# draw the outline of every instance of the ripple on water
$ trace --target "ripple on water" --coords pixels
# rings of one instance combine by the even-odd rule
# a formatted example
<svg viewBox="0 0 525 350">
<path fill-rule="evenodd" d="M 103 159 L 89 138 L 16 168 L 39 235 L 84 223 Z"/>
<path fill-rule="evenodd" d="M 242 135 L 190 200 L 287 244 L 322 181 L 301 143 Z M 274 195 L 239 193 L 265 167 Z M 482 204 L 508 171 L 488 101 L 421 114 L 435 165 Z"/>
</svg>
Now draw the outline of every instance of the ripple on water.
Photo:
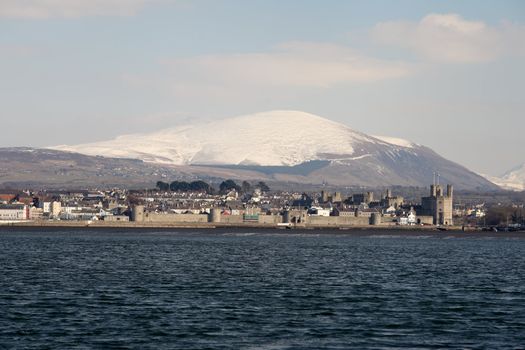
<svg viewBox="0 0 525 350">
<path fill-rule="evenodd" d="M 520 348 L 525 342 L 525 239 L 451 239 L 454 235 L 437 238 L 427 234 L 350 236 L 338 234 L 304 234 L 265 232 L 237 232 L 192 234 L 158 232 L 108 233 L 93 231 L 31 233 L 11 231 L 0 235 L 0 262 L 2 269 L 0 286 L 0 348 L 66 348 L 205 349 L 291 349 L 442 348 Z"/>
</svg>

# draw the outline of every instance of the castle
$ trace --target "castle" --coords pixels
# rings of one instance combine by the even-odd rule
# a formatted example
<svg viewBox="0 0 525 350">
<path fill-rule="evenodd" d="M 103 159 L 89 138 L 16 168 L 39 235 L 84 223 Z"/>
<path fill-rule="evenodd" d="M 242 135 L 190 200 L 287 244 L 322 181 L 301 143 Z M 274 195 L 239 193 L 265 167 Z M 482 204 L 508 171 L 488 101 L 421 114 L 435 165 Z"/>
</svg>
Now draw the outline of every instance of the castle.
<svg viewBox="0 0 525 350">
<path fill-rule="evenodd" d="M 453 225 L 453 186 L 449 184 L 445 194 L 441 185 L 432 184 L 430 188 L 430 196 L 422 198 L 422 207 L 424 215 L 433 216 L 433 225 Z"/>
</svg>

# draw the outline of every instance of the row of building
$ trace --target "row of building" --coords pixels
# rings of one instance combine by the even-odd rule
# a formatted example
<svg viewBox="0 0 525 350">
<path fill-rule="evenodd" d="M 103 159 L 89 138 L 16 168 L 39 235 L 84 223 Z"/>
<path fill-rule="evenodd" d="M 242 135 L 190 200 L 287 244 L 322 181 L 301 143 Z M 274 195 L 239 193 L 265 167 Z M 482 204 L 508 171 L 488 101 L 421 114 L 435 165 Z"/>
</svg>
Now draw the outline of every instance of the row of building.
<svg viewBox="0 0 525 350">
<path fill-rule="evenodd" d="M 21 193 L 9 198 L 9 194 L 0 194 L 0 220 L 5 221 L 38 220 L 127 221 L 147 223 L 213 223 L 232 224 L 255 223 L 263 225 L 315 226 L 392 225 L 453 225 L 453 186 L 447 185 L 446 190 L 441 186 L 433 184 L 430 188 L 429 196 L 423 197 L 420 204 L 406 204 L 402 196 L 394 196 L 389 189 L 380 198 L 376 199 L 373 192 L 356 193 L 344 199 L 340 192 L 330 193 L 323 191 L 319 194 L 278 192 L 274 193 L 262 193 L 259 189 L 249 193 L 240 194 L 235 189 L 221 195 L 212 195 L 204 193 L 157 191 L 130 191 L 124 190 L 102 191 L 66 191 L 35 193 Z"/>
</svg>

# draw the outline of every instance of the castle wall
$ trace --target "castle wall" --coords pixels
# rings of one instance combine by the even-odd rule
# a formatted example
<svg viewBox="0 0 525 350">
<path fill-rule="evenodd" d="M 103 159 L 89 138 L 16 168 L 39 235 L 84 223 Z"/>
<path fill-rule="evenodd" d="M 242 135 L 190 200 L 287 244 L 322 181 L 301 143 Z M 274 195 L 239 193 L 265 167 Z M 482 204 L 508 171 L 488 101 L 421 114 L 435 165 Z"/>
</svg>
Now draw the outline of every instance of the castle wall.
<svg viewBox="0 0 525 350">
<path fill-rule="evenodd" d="M 306 220 L 306 224 L 312 226 L 360 226 L 369 225 L 369 217 L 362 217 L 340 216 L 331 216 L 327 217 L 319 216 L 309 216 Z"/>
<path fill-rule="evenodd" d="M 433 225 L 434 221 L 434 217 L 433 216 L 417 215 L 416 218 L 416 220 L 418 224 L 429 225 Z"/>
<path fill-rule="evenodd" d="M 243 215 L 221 215 L 221 219 L 220 221 L 221 223 L 234 224 L 241 224 L 245 221 L 243 219 Z"/>
<path fill-rule="evenodd" d="M 287 221 L 292 224 L 299 226 L 327 227 L 348 226 L 366 226 L 370 224 L 370 217 L 340 216 L 308 216 L 304 210 L 295 211 L 285 212 L 285 216 L 279 215 L 258 215 L 257 220 L 253 223 L 268 225 L 276 225 Z M 246 224 L 245 215 L 220 215 L 218 210 L 213 213 L 207 214 L 185 214 L 144 212 L 142 206 L 138 206 L 134 208 L 132 217 L 134 222 L 153 223 L 203 223 L 214 222 L 228 224 Z M 377 217 L 376 224 L 379 224 L 381 218 Z"/>
<path fill-rule="evenodd" d="M 280 215 L 259 215 L 258 219 L 258 223 L 263 224 L 275 224 L 282 223 L 283 221 L 283 217 Z"/>
<path fill-rule="evenodd" d="M 145 213 L 143 222 L 152 222 L 165 223 L 169 222 L 180 223 L 204 223 L 208 222 L 208 214 L 183 214 L 161 213 Z"/>
</svg>

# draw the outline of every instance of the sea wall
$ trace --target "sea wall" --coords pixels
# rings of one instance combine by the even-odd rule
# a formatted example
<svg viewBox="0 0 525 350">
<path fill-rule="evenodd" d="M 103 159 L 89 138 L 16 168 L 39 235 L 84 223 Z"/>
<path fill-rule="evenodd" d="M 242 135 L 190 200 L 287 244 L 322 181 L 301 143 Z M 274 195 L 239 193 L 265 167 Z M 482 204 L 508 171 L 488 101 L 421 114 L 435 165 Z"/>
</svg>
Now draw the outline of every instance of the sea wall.
<svg viewBox="0 0 525 350">
<path fill-rule="evenodd" d="M 333 227 L 342 226 L 364 226 L 369 225 L 370 218 L 366 217 L 339 216 L 326 216 L 328 217 L 320 216 L 307 216 L 305 224 L 308 226 L 317 227 L 328 227 L 335 226 Z"/>
<path fill-rule="evenodd" d="M 261 224 L 271 224 L 275 225 L 283 222 L 283 217 L 280 215 L 259 215 L 258 219 L 258 223 Z"/>
<path fill-rule="evenodd" d="M 162 213 L 154 213 L 150 212 L 144 214 L 143 218 L 143 222 L 150 223 L 171 223 L 169 222 L 176 223 L 208 223 L 208 214 L 184 214 Z"/>
<path fill-rule="evenodd" d="M 221 215 L 221 223 L 230 224 L 242 224 L 243 222 L 243 216 L 241 215 Z"/>
</svg>

